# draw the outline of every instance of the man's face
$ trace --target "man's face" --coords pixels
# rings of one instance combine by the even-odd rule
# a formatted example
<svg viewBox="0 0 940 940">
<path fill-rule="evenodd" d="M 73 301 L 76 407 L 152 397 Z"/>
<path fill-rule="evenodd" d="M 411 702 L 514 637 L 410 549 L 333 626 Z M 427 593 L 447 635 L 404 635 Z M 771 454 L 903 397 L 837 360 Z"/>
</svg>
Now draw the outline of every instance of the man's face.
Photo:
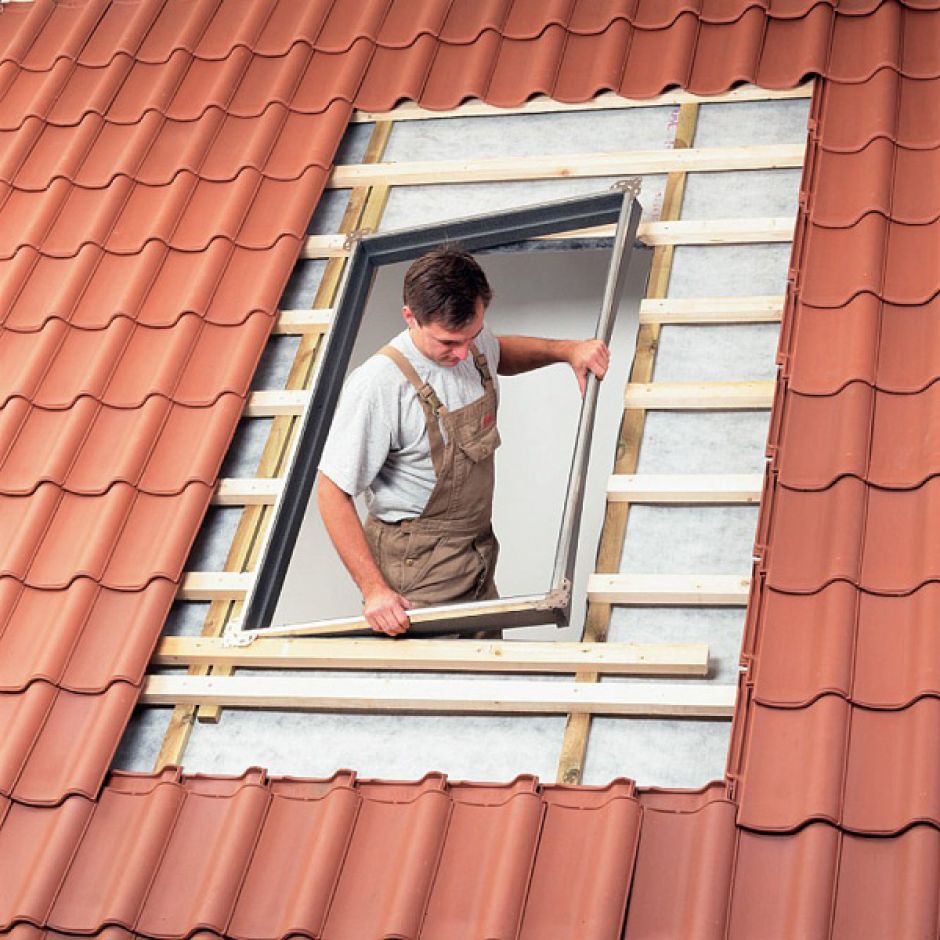
<svg viewBox="0 0 940 940">
<path fill-rule="evenodd" d="M 482 300 L 478 297 L 473 318 L 464 328 L 454 331 L 433 320 L 423 325 L 418 322 L 410 308 L 405 306 L 402 312 L 416 346 L 421 353 L 439 365 L 446 367 L 453 367 L 466 358 L 470 351 L 470 346 L 482 330 L 484 321 L 485 306 Z"/>
</svg>

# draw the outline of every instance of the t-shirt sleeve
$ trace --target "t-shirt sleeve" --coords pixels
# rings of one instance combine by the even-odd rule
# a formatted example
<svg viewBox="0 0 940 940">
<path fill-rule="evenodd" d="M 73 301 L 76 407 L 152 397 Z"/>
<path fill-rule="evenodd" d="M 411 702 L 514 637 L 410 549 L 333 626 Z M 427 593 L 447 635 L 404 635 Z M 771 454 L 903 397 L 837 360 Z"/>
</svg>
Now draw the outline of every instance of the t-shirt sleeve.
<svg viewBox="0 0 940 940">
<path fill-rule="evenodd" d="M 491 369 L 495 375 L 498 368 L 500 357 L 500 348 L 498 339 L 494 333 L 485 324 L 478 338 L 478 347 L 482 353 L 486 356 Z"/>
<path fill-rule="evenodd" d="M 386 390 L 383 394 L 382 367 L 370 360 L 350 374 L 344 386 L 319 463 L 319 470 L 348 495 L 357 496 L 369 487 L 383 466 L 392 446 L 392 435 L 390 417 L 388 413 L 389 396 Z"/>
</svg>

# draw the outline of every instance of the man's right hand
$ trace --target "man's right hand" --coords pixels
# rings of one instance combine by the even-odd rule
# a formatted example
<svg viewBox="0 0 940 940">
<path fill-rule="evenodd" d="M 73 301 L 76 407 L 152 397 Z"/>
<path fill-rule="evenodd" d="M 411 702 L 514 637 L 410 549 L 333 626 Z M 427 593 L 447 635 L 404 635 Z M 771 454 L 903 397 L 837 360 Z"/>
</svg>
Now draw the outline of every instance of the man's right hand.
<svg viewBox="0 0 940 940">
<path fill-rule="evenodd" d="M 412 606 L 408 599 L 386 586 L 370 591 L 364 598 L 363 616 L 375 632 L 383 632 L 391 636 L 401 635 L 407 631 L 411 624 L 405 611 Z"/>
</svg>

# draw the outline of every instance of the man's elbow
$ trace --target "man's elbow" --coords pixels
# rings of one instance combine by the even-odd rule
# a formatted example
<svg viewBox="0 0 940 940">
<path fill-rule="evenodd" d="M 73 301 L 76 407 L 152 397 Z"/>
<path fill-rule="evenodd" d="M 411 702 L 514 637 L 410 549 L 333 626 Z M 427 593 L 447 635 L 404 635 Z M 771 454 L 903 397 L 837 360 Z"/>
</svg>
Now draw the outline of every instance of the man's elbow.
<svg viewBox="0 0 940 940">
<path fill-rule="evenodd" d="M 322 472 L 317 475 L 317 505 L 322 518 L 326 521 L 332 516 L 343 498 L 350 498 L 331 479 Z"/>
</svg>

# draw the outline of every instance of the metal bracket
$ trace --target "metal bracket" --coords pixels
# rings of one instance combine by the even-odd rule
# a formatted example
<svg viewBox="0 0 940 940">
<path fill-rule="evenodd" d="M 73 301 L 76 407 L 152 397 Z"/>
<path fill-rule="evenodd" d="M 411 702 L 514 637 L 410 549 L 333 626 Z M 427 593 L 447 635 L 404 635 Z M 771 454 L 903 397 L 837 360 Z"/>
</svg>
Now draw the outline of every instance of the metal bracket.
<svg viewBox="0 0 940 940">
<path fill-rule="evenodd" d="M 629 193 L 634 199 L 638 197 L 641 190 L 642 181 L 642 177 L 631 177 L 616 181 L 611 187 L 612 191 Z"/>
<path fill-rule="evenodd" d="M 373 234 L 373 230 L 369 228 L 358 228 L 350 231 L 346 236 L 343 243 L 343 249 L 347 251 L 351 251 L 355 245 L 365 237 Z"/>
<path fill-rule="evenodd" d="M 243 630 L 241 621 L 228 621 L 222 635 L 222 644 L 223 648 L 228 648 L 247 647 L 254 641 L 254 634 L 248 632 Z"/>
<path fill-rule="evenodd" d="M 571 596 L 571 583 L 569 579 L 564 578 L 559 587 L 554 589 L 547 594 L 541 602 L 537 604 L 535 609 L 540 610 L 550 610 L 563 609 L 567 607 Z"/>
</svg>

